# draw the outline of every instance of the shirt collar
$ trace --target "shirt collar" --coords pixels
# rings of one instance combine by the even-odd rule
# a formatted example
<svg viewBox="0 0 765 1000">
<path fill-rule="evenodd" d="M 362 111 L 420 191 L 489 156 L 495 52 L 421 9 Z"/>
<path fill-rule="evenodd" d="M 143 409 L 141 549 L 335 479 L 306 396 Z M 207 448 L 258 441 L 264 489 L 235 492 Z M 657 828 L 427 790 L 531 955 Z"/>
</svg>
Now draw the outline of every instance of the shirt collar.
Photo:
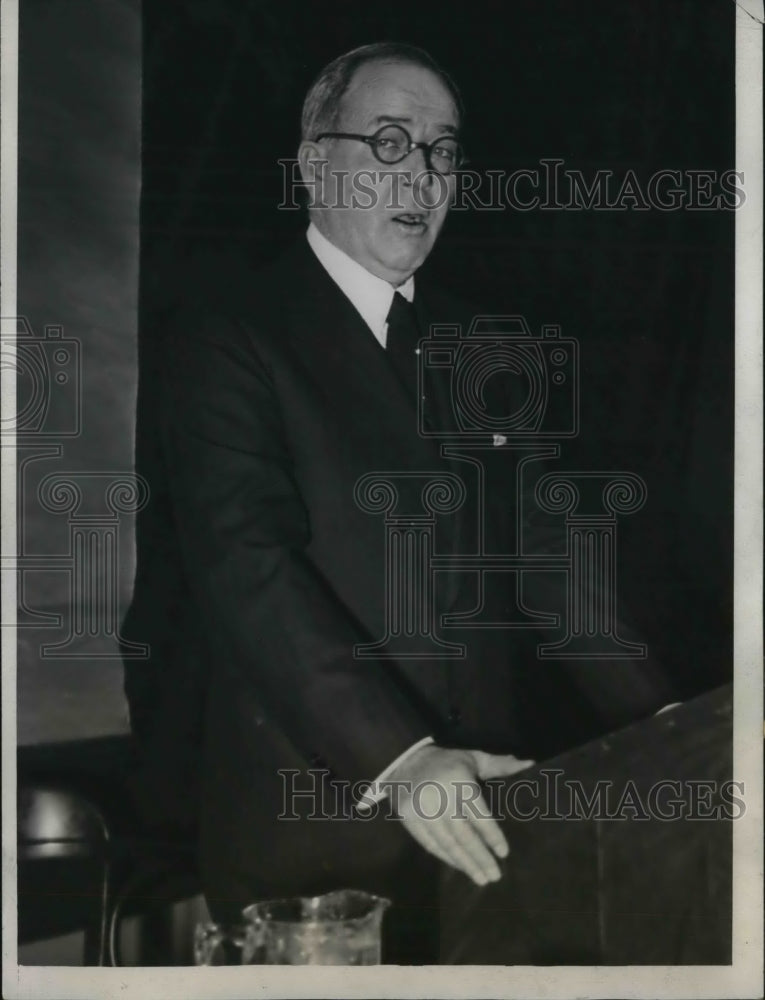
<svg viewBox="0 0 765 1000">
<path fill-rule="evenodd" d="M 414 277 L 410 276 L 402 285 L 395 289 L 391 284 L 371 273 L 333 244 L 311 222 L 306 233 L 309 245 L 324 268 L 357 310 L 379 342 L 384 346 L 387 329 L 387 317 L 395 291 L 400 292 L 410 303 L 414 299 Z"/>
</svg>

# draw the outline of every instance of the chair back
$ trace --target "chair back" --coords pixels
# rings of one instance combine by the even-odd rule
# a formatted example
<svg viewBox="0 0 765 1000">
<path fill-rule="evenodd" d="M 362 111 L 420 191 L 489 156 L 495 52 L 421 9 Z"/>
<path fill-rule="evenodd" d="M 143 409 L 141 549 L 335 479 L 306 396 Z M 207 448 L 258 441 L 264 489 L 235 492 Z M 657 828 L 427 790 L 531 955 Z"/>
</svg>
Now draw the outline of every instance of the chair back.
<svg viewBox="0 0 765 1000">
<path fill-rule="evenodd" d="M 62 787 L 24 785 L 19 788 L 17 800 L 18 885 L 19 941 L 38 940 L 80 929 L 85 931 L 83 965 L 103 965 L 105 961 L 107 916 L 109 893 L 109 830 L 103 815 L 95 805 L 81 794 Z"/>
</svg>

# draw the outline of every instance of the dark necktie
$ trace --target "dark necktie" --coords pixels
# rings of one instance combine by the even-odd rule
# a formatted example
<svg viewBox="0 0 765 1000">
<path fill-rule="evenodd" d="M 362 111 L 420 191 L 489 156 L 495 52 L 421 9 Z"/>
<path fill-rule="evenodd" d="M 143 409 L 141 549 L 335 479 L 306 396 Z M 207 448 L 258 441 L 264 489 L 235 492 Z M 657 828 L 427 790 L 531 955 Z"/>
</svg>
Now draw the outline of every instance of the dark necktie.
<svg viewBox="0 0 765 1000">
<path fill-rule="evenodd" d="M 412 399 L 416 401 L 418 389 L 418 343 L 421 337 L 413 304 L 407 301 L 399 292 L 395 292 L 387 318 L 387 332 L 386 349 L 393 365 L 402 383 Z"/>
</svg>

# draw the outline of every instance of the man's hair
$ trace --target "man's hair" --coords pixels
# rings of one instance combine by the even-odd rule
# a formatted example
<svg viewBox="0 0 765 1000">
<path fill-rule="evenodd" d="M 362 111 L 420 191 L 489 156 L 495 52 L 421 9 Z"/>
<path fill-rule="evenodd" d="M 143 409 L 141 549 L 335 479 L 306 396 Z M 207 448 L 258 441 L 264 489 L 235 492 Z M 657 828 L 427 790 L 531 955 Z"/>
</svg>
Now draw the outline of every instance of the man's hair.
<svg viewBox="0 0 765 1000">
<path fill-rule="evenodd" d="M 450 77 L 426 51 L 410 44 L 391 42 L 381 42 L 362 46 L 352 50 L 335 59 L 324 68 L 308 90 L 302 109 L 301 130 L 303 140 L 312 140 L 322 133 L 337 130 L 341 101 L 350 86 L 353 76 L 360 67 L 371 61 L 395 61 L 408 63 L 428 69 L 441 79 L 453 98 L 460 121 L 464 115 L 460 92 Z"/>
</svg>

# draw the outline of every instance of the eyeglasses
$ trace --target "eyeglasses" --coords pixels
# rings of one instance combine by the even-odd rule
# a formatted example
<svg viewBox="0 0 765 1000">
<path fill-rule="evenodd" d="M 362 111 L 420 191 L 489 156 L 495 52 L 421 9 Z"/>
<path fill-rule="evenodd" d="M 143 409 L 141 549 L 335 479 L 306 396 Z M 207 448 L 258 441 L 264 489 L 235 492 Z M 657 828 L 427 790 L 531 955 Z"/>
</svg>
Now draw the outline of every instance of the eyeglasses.
<svg viewBox="0 0 765 1000">
<path fill-rule="evenodd" d="M 464 163 L 465 159 L 462 148 L 457 139 L 449 135 L 441 136 L 430 143 L 414 142 L 406 129 L 398 125 L 392 124 L 383 126 L 371 136 L 341 132 L 325 132 L 318 135 L 314 141 L 320 141 L 325 138 L 360 140 L 370 146 L 374 155 L 378 161 L 387 164 L 394 164 L 402 161 L 416 149 L 423 149 L 428 169 L 444 175 L 450 174 Z"/>
</svg>

